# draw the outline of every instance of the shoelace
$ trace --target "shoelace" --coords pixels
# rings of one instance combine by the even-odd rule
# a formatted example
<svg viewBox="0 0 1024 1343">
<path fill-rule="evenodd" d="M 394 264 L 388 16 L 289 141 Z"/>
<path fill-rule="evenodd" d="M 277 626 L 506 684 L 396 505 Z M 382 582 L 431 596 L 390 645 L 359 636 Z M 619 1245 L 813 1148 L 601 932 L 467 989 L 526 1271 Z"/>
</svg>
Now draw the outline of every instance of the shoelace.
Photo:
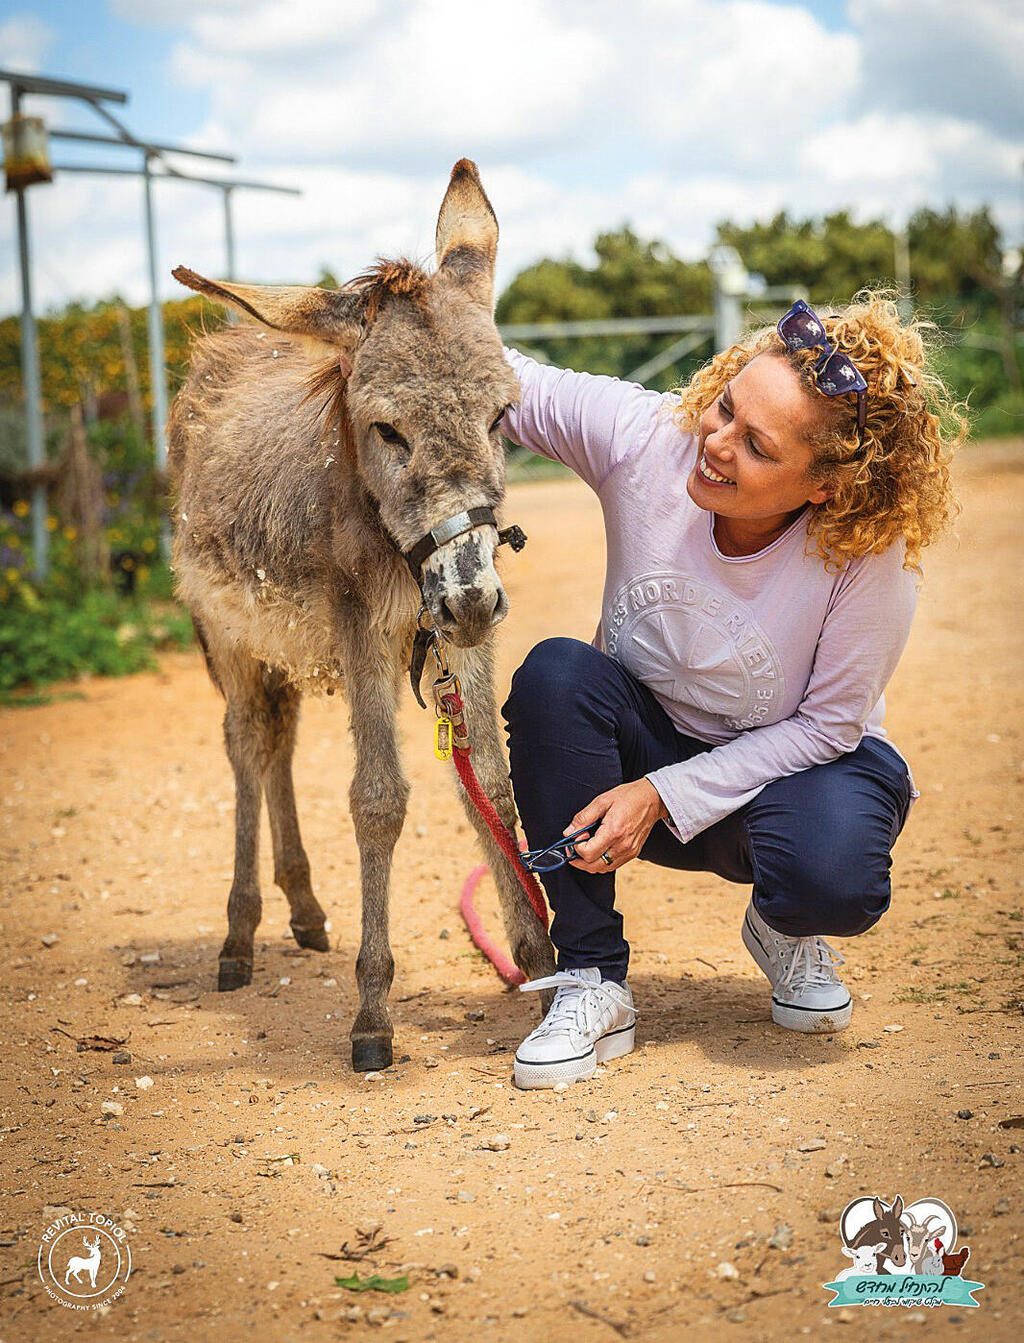
<svg viewBox="0 0 1024 1343">
<path fill-rule="evenodd" d="M 796 982 L 801 982 L 811 986 L 825 986 L 836 982 L 834 967 L 845 963 L 845 957 L 834 949 L 821 937 L 811 936 L 795 939 L 796 946 L 788 969 L 781 982 L 783 986 Z"/>
<path fill-rule="evenodd" d="M 611 1004 L 636 1015 L 636 1011 L 621 988 L 609 981 L 590 984 L 565 971 L 558 971 L 553 975 L 525 983 L 519 986 L 521 992 L 538 991 L 556 988 L 555 999 L 542 1024 L 536 1030 L 535 1034 L 545 1034 L 571 1027 L 584 1034 L 591 1028 L 603 1008 Z"/>
</svg>

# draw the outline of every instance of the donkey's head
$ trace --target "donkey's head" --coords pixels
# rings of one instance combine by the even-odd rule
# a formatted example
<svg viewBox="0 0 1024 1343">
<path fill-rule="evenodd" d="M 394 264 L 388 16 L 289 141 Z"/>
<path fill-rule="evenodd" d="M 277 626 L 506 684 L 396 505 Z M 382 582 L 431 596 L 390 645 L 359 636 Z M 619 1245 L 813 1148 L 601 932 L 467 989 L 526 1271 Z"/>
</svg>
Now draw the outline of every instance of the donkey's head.
<svg viewBox="0 0 1024 1343">
<path fill-rule="evenodd" d="M 873 1220 L 866 1223 L 848 1243 L 853 1250 L 869 1243 L 881 1243 L 885 1246 L 880 1257 L 888 1258 L 895 1267 L 904 1267 L 907 1262 L 905 1230 L 901 1220 L 904 1210 L 902 1198 L 898 1195 L 891 1206 L 887 1206 L 876 1196 L 872 1202 Z"/>
<path fill-rule="evenodd" d="M 352 464 L 379 507 L 381 519 L 402 552 L 408 552 L 433 529 L 471 508 L 498 508 L 504 495 L 504 457 L 498 427 L 505 408 L 519 397 L 517 381 L 505 362 L 493 316 L 494 265 L 499 228 L 474 164 L 463 159 L 454 167 L 437 223 L 437 270 L 431 275 L 409 262 L 384 262 L 340 290 L 246 286 L 208 281 L 180 267 L 174 275 L 188 286 L 243 309 L 265 325 L 301 339 L 319 355 L 330 354 L 310 385 L 334 397 Z M 508 602 L 494 566 L 495 528 L 485 522 L 442 542 L 417 568 L 425 599 L 437 627 L 456 643 L 471 646 L 506 615 Z"/>
</svg>

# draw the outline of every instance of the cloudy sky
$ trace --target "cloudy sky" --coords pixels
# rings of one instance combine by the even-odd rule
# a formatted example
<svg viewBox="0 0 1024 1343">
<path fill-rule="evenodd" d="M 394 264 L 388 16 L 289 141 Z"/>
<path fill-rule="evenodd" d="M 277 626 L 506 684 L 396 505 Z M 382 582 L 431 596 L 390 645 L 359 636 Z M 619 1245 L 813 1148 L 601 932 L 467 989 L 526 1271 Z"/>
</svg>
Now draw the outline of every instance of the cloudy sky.
<svg viewBox="0 0 1024 1343">
<path fill-rule="evenodd" d="M 0 0 L 0 66 L 125 90 L 131 99 L 119 113 L 136 134 L 239 155 L 238 175 L 301 187 L 301 199 L 246 191 L 234 197 L 239 274 L 258 281 L 312 280 L 323 264 L 345 277 L 381 253 L 429 257 L 437 209 L 452 162 L 464 154 L 477 160 L 501 224 L 500 283 L 541 254 L 586 257 L 596 232 L 627 222 L 690 257 L 704 255 L 717 220 L 762 218 L 781 208 L 804 214 L 848 206 L 856 215 L 898 219 L 919 204 L 992 205 L 1008 243 L 1019 245 L 1024 227 L 1024 124 L 1018 74 L 1024 50 L 1024 6 L 1014 0 L 465 0 Z M 132 178 L 63 176 L 30 192 L 36 309 L 120 292 L 135 302 L 146 297 L 140 183 Z M 221 192 L 171 182 L 156 187 L 163 292 L 176 292 L 168 271 L 179 261 L 214 275 L 225 272 Z M 19 307 L 12 197 L 0 209 L 0 315 Z M 55 127 L 104 130 L 84 104 L 33 98 L 25 103 Z M 53 162 L 131 165 L 134 153 L 53 143 Z M 227 170 L 181 158 L 176 166 L 210 175 Z"/>
</svg>

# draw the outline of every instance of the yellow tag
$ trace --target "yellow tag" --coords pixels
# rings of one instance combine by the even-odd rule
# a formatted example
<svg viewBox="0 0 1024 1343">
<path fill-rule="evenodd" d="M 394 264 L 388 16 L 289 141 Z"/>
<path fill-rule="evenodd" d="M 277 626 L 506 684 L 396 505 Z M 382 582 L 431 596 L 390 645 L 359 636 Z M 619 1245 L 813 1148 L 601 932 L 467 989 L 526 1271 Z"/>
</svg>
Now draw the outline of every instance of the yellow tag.
<svg viewBox="0 0 1024 1343">
<path fill-rule="evenodd" d="M 450 718 L 446 716 L 440 716 L 435 720 L 434 733 L 434 753 L 437 759 L 444 761 L 451 759 L 452 755 L 452 723 Z"/>
</svg>

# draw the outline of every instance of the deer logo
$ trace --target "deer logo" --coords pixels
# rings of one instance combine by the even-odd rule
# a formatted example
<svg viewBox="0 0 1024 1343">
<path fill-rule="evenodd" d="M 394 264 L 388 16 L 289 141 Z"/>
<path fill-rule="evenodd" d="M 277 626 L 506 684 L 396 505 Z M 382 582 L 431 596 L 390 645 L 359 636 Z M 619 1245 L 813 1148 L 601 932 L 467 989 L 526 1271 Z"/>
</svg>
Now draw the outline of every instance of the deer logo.
<svg viewBox="0 0 1024 1343">
<path fill-rule="evenodd" d="M 69 1282 L 69 1278 L 73 1278 L 76 1284 L 82 1285 L 81 1274 L 87 1272 L 91 1288 L 95 1288 L 97 1273 L 101 1261 L 100 1238 L 98 1234 L 92 1241 L 83 1236 L 84 1248 L 89 1251 L 88 1256 L 73 1256 L 68 1263 L 64 1279 L 65 1287 Z"/>
</svg>

